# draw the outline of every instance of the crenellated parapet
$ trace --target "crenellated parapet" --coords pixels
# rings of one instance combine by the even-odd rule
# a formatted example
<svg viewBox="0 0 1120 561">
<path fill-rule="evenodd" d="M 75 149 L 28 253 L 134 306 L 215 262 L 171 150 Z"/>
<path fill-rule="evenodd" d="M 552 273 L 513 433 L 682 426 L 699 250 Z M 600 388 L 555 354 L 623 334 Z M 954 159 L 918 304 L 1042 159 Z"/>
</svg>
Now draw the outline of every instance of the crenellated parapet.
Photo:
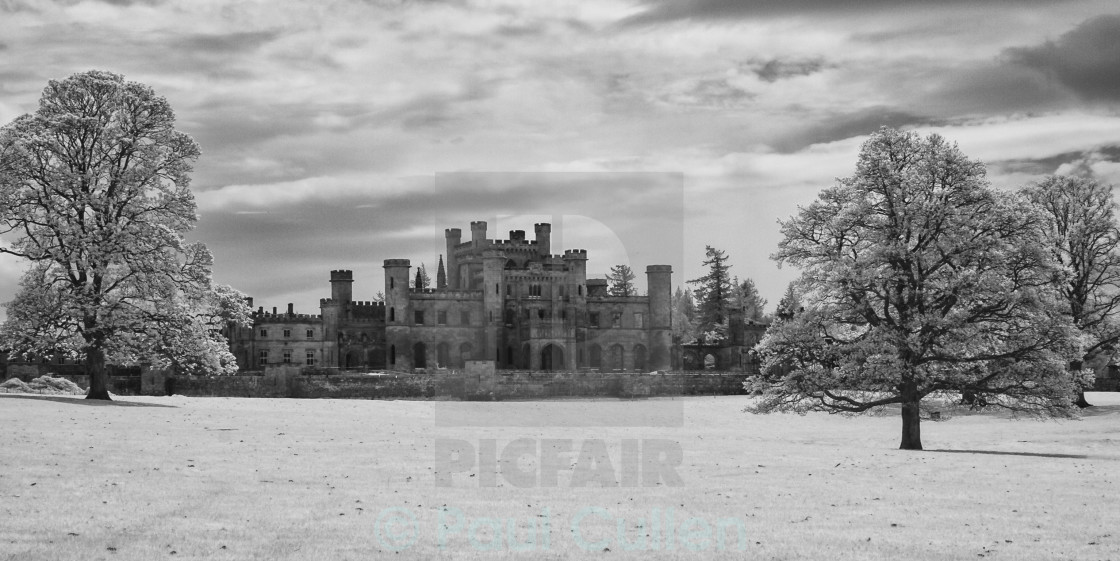
<svg viewBox="0 0 1120 561">
<path fill-rule="evenodd" d="M 409 288 L 410 299 L 417 300 L 477 300 L 482 298 L 482 290 L 454 289 L 435 289 L 429 288 L 421 289 Z"/>
<path fill-rule="evenodd" d="M 310 314 L 286 314 L 284 313 L 276 314 L 264 312 L 253 312 L 252 317 L 254 324 L 267 323 L 288 323 L 292 324 L 321 322 L 322 315 Z"/>
</svg>

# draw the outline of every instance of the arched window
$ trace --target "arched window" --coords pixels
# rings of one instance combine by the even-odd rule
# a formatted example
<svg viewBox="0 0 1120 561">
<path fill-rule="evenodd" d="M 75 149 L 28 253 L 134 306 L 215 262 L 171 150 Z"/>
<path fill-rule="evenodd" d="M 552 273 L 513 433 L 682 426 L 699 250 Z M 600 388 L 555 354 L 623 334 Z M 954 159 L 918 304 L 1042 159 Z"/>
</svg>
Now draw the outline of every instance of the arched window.
<svg viewBox="0 0 1120 561">
<path fill-rule="evenodd" d="M 634 349 L 634 363 L 633 368 L 639 372 L 648 370 L 648 366 L 647 349 L 642 345 L 636 345 Z"/>
<path fill-rule="evenodd" d="M 623 348 L 621 344 L 616 344 L 611 347 L 610 358 L 610 368 L 613 370 L 623 370 Z"/>
<path fill-rule="evenodd" d="M 395 308 L 391 307 L 390 306 L 389 313 L 389 319 L 390 323 L 395 321 Z"/>
<path fill-rule="evenodd" d="M 416 342 L 413 347 L 413 368 L 427 368 L 426 345 L 422 342 Z"/>
<path fill-rule="evenodd" d="M 437 367 L 445 368 L 449 366 L 450 356 L 450 344 L 446 342 L 440 342 L 437 347 Z"/>
<path fill-rule="evenodd" d="M 391 345 L 389 355 L 389 365 L 396 365 L 396 352 L 395 345 Z"/>
</svg>

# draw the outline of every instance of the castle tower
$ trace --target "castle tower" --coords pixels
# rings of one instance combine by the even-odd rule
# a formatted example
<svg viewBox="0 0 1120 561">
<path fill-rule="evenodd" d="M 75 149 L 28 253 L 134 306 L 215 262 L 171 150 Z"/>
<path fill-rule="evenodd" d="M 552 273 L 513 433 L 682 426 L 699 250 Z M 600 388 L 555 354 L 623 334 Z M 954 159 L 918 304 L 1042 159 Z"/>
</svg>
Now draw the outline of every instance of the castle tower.
<svg viewBox="0 0 1120 561">
<path fill-rule="evenodd" d="M 494 359 L 496 367 L 500 362 L 500 347 L 504 347 L 502 336 L 505 282 L 503 277 L 505 261 L 505 255 L 498 251 L 490 250 L 483 253 L 483 277 L 482 286 L 485 339 L 484 353 L 480 356 L 485 360 Z"/>
<path fill-rule="evenodd" d="M 483 221 L 472 221 L 471 223 L 472 241 L 473 247 L 477 249 L 484 245 L 485 245 L 487 230 L 487 222 Z"/>
<path fill-rule="evenodd" d="M 352 292 L 353 274 L 351 270 L 332 270 L 330 276 L 332 299 L 344 304 L 352 300 Z"/>
<path fill-rule="evenodd" d="M 446 263 L 445 270 L 447 277 L 447 287 L 451 289 L 457 289 L 461 288 L 459 278 L 459 266 L 454 249 L 461 243 L 462 230 L 458 228 L 452 228 L 450 229 L 445 229 L 446 247 Z"/>
<path fill-rule="evenodd" d="M 671 366 L 671 346 L 672 342 L 671 331 L 671 280 L 672 268 L 668 265 L 649 265 L 646 270 L 649 305 L 649 323 L 648 327 L 650 348 L 649 364 L 650 370 L 668 370 Z"/>
<path fill-rule="evenodd" d="M 549 256 L 551 253 L 551 225 L 548 223 L 539 223 L 534 225 L 535 237 L 538 247 L 538 251 L 541 256 Z"/>
<path fill-rule="evenodd" d="M 386 332 L 387 369 L 397 371 L 410 371 L 412 367 L 411 352 L 411 329 L 408 315 L 410 311 L 409 281 L 410 263 L 409 259 L 386 259 L 383 264 L 385 280 Z"/>
</svg>

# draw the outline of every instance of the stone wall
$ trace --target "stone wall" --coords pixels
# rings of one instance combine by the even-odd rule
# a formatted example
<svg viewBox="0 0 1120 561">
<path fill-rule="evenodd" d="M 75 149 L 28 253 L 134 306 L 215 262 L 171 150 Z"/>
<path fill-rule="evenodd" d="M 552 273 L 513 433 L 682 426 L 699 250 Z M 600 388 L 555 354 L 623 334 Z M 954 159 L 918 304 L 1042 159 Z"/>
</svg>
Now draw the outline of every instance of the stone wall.
<svg viewBox="0 0 1120 561">
<path fill-rule="evenodd" d="M 433 371 L 412 374 L 398 373 L 356 374 L 342 372 L 323 375 L 322 370 L 301 372 L 296 369 L 270 369 L 264 374 L 206 377 L 171 376 L 162 381 L 154 380 L 145 383 L 145 395 L 164 395 L 168 389 L 175 394 L 191 396 L 320 398 L 353 399 L 430 399 L 475 400 L 539 399 L 573 397 L 608 397 L 633 398 L 688 395 L 743 395 L 742 384 L 745 376 L 737 373 L 707 374 L 677 372 L 661 374 L 515 371 L 493 370 L 492 363 L 471 361 L 464 370 Z"/>
</svg>

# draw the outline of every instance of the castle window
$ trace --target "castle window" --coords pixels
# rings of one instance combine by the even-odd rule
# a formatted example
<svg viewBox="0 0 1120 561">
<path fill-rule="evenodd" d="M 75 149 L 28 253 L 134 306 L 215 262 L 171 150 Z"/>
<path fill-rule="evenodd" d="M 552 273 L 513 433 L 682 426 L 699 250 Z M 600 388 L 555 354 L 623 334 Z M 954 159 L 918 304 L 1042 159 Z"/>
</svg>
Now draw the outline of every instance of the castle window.
<svg viewBox="0 0 1120 561">
<path fill-rule="evenodd" d="M 589 321 L 590 327 L 597 328 L 600 326 L 600 314 L 597 312 L 590 312 L 589 315 Z"/>
<path fill-rule="evenodd" d="M 577 292 L 579 296 L 582 296 L 583 294 L 583 285 L 578 285 L 577 288 Z"/>
<path fill-rule="evenodd" d="M 312 329 L 307 329 L 306 332 L 306 338 L 310 339 L 315 337 L 314 336 L 314 330 Z"/>
<path fill-rule="evenodd" d="M 315 350 L 306 350 L 306 366 L 314 366 L 315 362 Z"/>
<path fill-rule="evenodd" d="M 283 352 L 283 363 L 286 364 L 290 364 L 292 361 L 292 351 L 289 349 L 285 349 Z"/>
<path fill-rule="evenodd" d="M 612 327 L 617 328 L 622 327 L 622 312 L 612 312 Z"/>
<path fill-rule="evenodd" d="M 395 288 L 395 282 L 393 277 L 390 277 L 390 288 L 391 290 Z"/>
<path fill-rule="evenodd" d="M 639 312 L 640 313 L 634 313 L 634 327 L 640 329 L 644 328 L 644 314 Z"/>
<path fill-rule="evenodd" d="M 512 293 L 512 285 L 508 285 L 507 283 L 506 290 L 506 296 L 510 296 Z"/>
<path fill-rule="evenodd" d="M 415 310 L 414 315 L 414 323 L 417 325 L 424 325 L 424 310 Z"/>
<path fill-rule="evenodd" d="M 460 324 L 465 326 L 470 325 L 470 311 L 461 311 Z"/>
<path fill-rule="evenodd" d="M 529 295 L 532 297 L 540 297 L 542 294 L 541 286 L 538 284 L 534 284 L 529 286 Z"/>
<path fill-rule="evenodd" d="M 258 364 L 263 366 L 268 364 L 268 358 L 269 350 L 260 350 L 259 355 Z"/>
<path fill-rule="evenodd" d="M 268 334 L 267 329 L 260 329 L 260 337 L 264 338 L 268 336 Z"/>
<path fill-rule="evenodd" d="M 286 338 L 290 338 L 291 334 L 291 330 L 289 329 L 284 329 L 283 332 L 283 337 Z"/>
<path fill-rule="evenodd" d="M 437 312 L 437 325 L 447 325 L 448 321 L 447 316 L 447 312 L 442 310 Z"/>
<path fill-rule="evenodd" d="M 389 312 L 389 321 L 391 322 L 395 321 L 395 309 L 396 308 L 390 307 Z"/>
<path fill-rule="evenodd" d="M 500 283 L 496 283 L 495 286 L 495 293 L 496 295 L 500 295 Z"/>
<path fill-rule="evenodd" d="M 396 361 L 396 352 L 395 345 L 391 345 L 390 348 L 389 358 L 389 362 L 391 365 L 395 365 Z"/>
</svg>

